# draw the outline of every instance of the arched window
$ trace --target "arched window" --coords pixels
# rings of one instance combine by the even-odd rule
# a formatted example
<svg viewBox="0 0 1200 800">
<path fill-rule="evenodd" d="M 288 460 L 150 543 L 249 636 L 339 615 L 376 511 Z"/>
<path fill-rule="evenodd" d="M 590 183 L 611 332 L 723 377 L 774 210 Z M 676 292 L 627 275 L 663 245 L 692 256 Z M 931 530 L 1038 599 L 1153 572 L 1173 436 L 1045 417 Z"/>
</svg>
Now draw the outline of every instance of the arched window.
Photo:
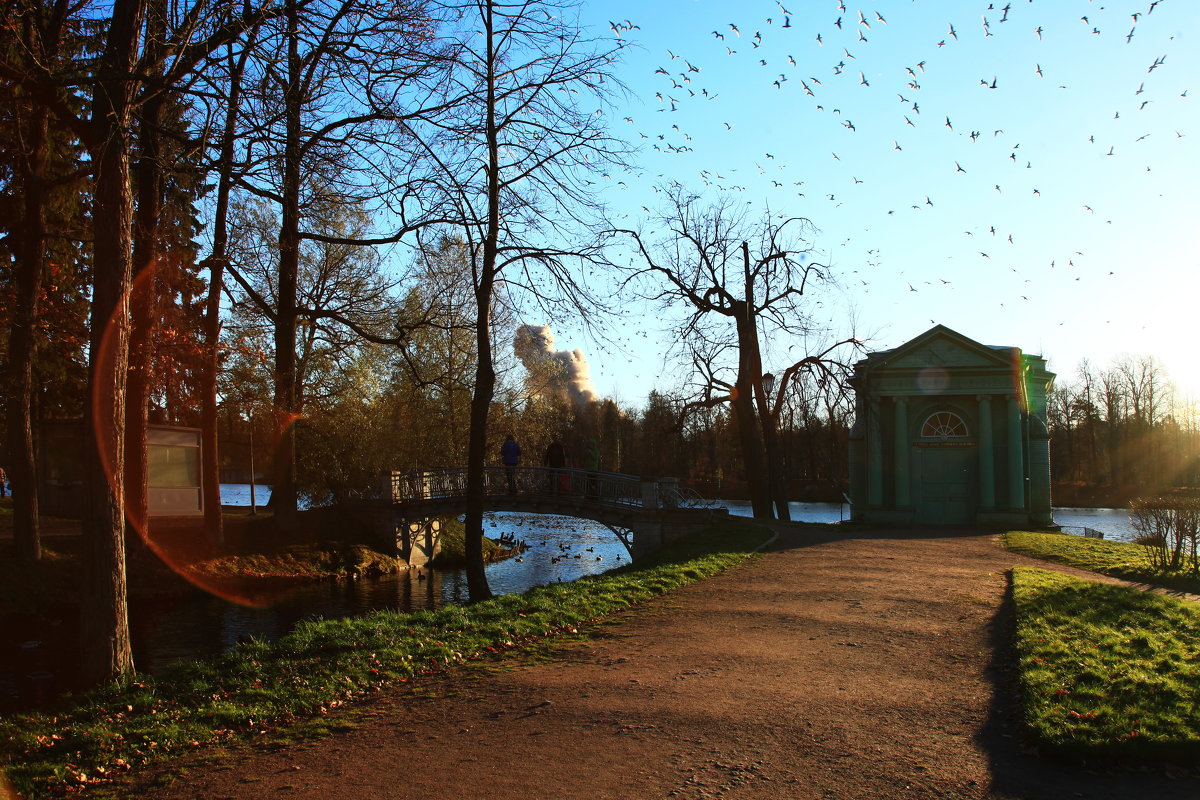
<svg viewBox="0 0 1200 800">
<path fill-rule="evenodd" d="M 940 411 L 930 415 L 924 422 L 921 433 L 922 438 L 932 438 L 944 440 L 955 438 L 963 438 L 969 436 L 967 427 L 963 419 L 957 414 L 947 411 Z"/>
</svg>

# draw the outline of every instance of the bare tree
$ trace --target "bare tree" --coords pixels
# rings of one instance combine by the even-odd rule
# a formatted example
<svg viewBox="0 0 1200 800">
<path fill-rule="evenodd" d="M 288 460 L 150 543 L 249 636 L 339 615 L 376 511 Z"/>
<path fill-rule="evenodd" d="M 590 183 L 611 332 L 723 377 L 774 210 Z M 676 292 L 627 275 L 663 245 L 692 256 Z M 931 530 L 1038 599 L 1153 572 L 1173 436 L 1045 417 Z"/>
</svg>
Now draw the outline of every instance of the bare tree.
<svg viewBox="0 0 1200 800">
<path fill-rule="evenodd" d="M 240 132 L 239 121 L 244 77 L 257 33 L 257 26 L 248 32 L 247 40 L 239 50 L 233 42 L 227 46 L 225 56 L 219 62 L 224 80 L 215 87 L 224 107 L 224 114 L 219 116 L 220 126 L 214 145 L 217 182 L 213 208 L 211 249 L 203 264 L 208 270 L 208 283 L 204 314 L 204 347 L 199 376 L 201 411 L 201 466 L 205 528 L 216 542 L 224 539 L 219 482 L 218 400 L 217 393 L 221 331 L 221 297 L 225 287 L 225 270 L 227 259 L 229 208 L 235 180 L 245 169 L 235 159 L 235 142 Z"/>
<path fill-rule="evenodd" d="M 251 108 L 256 121 L 243 136 L 246 176 L 239 180 L 242 189 L 279 207 L 276 282 L 273 304 L 260 304 L 260 310 L 272 320 L 274 337 L 275 477 L 271 501 L 280 527 L 292 527 L 296 510 L 296 422 L 299 418 L 297 346 L 298 328 L 305 312 L 297 295 L 302 242 L 313 241 L 362 247 L 399 241 L 428 220 L 412 221 L 413 207 L 424 216 L 419 197 L 421 180 L 412 176 L 410 139 L 403 122 L 441 102 L 427 85 L 436 82 L 445 54 L 435 54 L 437 21 L 425 0 L 381 4 L 363 0 L 285 0 L 277 24 L 263 28 L 258 42 L 254 86 Z M 386 234 L 353 237 L 312 231 L 303 222 L 311 206 L 337 202 L 384 211 L 391 224 Z"/>
<path fill-rule="evenodd" d="M 441 171 L 447 191 L 445 203 L 470 253 L 470 273 L 474 290 L 476 367 L 469 432 L 466 518 L 469 594 L 473 601 L 490 597 L 482 560 L 483 470 L 488 449 L 488 416 L 496 385 L 492 335 L 492 317 L 497 286 L 506 284 L 511 297 L 521 296 L 542 307 L 557 306 L 586 321 L 598 306 L 575 267 L 605 263 L 602 242 L 594 237 L 597 203 L 586 179 L 622 157 L 623 147 L 606 132 L 601 111 L 610 90 L 621 88 L 609 74 L 622 42 L 589 40 L 574 21 L 575 9 L 571 5 L 535 0 L 524 2 L 465 0 L 455 7 L 463 19 L 455 44 L 458 55 L 450 93 L 461 98 L 448 103 L 445 113 L 424 116 L 419 131 Z"/>
<path fill-rule="evenodd" d="M 1100 471 L 1100 455 L 1098 449 L 1099 414 L 1095 398 L 1097 381 L 1090 363 L 1085 358 L 1078 367 L 1078 375 L 1080 383 L 1078 402 L 1087 440 L 1088 470 L 1085 479 L 1096 481 Z"/>
<path fill-rule="evenodd" d="M 760 327 L 768 327 L 772 335 L 810 333 L 817 325 L 802 303 L 809 282 L 829 280 L 828 266 L 812 260 L 813 247 L 806 237 L 815 229 L 805 218 L 772 218 L 768 211 L 760 221 L 753 221 L 727 196 L 709 204 L 675 184 L 667 188 L 667 205 L 656 221 L 662 233 L 650 240 L 641 231 L 622 230 L 632 238 L 641 259 L 626 282 L 645 296 L 670 308 L 681 306 L 689 309 L 679 329 L 679 340 L 688 343 L 701 376 L 698 395 L 689 407 L 709 406 L 728 402 L 734 413 L 755 516 L 771 517 L 772 500 L 780 516 L 786 519 L 786 500 L 781 489 L 778 451 L 774 429 L 775 412 L 770 411 L 764 387 Z M 787 368 L 774 404 L 776 409 L 788 381 L 799 369 L 820 367 L 831 359 L 837 345 L 810 359 L 806 357 Z M 724 355 L 737 356 L 733 379 L 721 378 L 730 368 Z"/>
<path fill-rule="evenodd" d="M 1100 399 L 1104 412 L 1109 467 L 1106 478 L 1114 487 L 1122 485 L 1127 478 L 1126 461 L 1126 454 L 1122 448 L 1124 441 L 1123 423 L 1127 404 L 1124 382 L 1118 370 L 1109 368 L 1098 376 Z"/>
<path fill-rule="evenodd" d="M 769 398 L 760 411 L 766 433 L 772 478 L 777 481 L 771 488 L 779 519 L 791 519 L 779 480 L 786 474 L 779 429 L 781 416 L 786 404 L 803 402 L 805 415 L 813 417 L 814 428 L 818 409 L 823 406 L 829 435 L 829 475 L 835 475 L 840 463 L 836 449 L 838 444 L 837 431 L 846 429 L 845 418 L 850 412 L 849 390 L 846 380 L 852 368 L 844 354 L 858 352 L 861 344 L 852 338 L 827 345 L 791 364 L 774 380 L 773 401 Z M 816 446 L 816 438 L 810 430 L 809 441 L 810 447 Z M 815 465 L 817 458 L 810 457 L 809 463 Z"/>
<path fill-rule="evenodd" d="M 393 295 L 394 284 L 383 276 L 379 256 L 374 249 L 327 241 L 310 240 L 301 243 L 297 267 L 295 305 L 299 321 L 292 347 L 295 361 L 295 412 L 302 416 L 310 402 L 323 402 L 340 391 L 342 377 L 362 356 L 362 348 L 377 343 L 393 343 L 396 314 Z M 240 290 L 231 289 L 231 333 L 236 337 L 272 330 L 277 324 L 280 299 L 278 288 L 279 250 L 274 235 L 280 223 L 270 203 L 250 201 L 236 206 L 232 218 L 236 230 L 228 245 L 229 270 Z M 369 220 L 360 210 L 339 203 L 310 205 L 306 221 L 308 231 L 333 237 L 352 239 L 365 233 Z"/>
<path fill-rule="evenodd" d="M 1128 402 L 1127 444 L 1131 473 L 1128 479 L 1142 485 L 1161 486 L 1165 476 L 1160 435 L 1163 422 L 1173 404 L 1173 389 L 1162 364 L 1152 356 L 1127 356 L 1119 358 L 1114 367 L 1123 381 Z"/>
</svg>

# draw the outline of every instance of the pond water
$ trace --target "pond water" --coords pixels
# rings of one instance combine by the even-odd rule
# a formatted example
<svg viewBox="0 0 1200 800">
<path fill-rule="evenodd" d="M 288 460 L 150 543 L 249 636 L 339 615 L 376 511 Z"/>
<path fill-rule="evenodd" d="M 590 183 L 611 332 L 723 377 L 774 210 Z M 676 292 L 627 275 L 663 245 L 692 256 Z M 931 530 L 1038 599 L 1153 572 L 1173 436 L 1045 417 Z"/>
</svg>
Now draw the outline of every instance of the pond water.
<svg viewBox="0 0 1200 800">
<path fill-rule="evenodd" d="M 1102 532 L 1105 539 L 1116 541 L 1132 542 L 1138 535 L 1130 519 L 1130 512 L 1126 509 L 1063 508 L 1054 508 L 1053 513 L 1055 524 L 1066 527 L 1086 527 Z"/>
<path fill-rule="evenodd" d="M 1053 517 L 1056 524 L 1070 528 L 1086 527 L 1103 533 L 1105 539 L 1128 542 L 1133 541 L 1137 534 L 1129 518 L 1129 511 L 1125 509 L 1062 508 L 1053 508 Z M 789 510 L 792 520 L 819 523 L 836 523 L 849 517 L 849 505 L 833 503 L 811 503 L 789 502 Z M 721 501 L 729 508 L 731 514 L 742 516 L 752 516 L 750 503 Z M 1078 531 L 1067 531 L 1074 534 Z"/>
<path fill-rule="evenodd" d="M 250 506 L 252 489 L 250 484 L 242 483 L 221 483 L 220 488 L 221 505 L 242 506 Z M 266 505 L 271 495 L 271 489 L 269 485 L 257 484 L 253 488 L 254 504 L 260 507 Z"/>
</svg>

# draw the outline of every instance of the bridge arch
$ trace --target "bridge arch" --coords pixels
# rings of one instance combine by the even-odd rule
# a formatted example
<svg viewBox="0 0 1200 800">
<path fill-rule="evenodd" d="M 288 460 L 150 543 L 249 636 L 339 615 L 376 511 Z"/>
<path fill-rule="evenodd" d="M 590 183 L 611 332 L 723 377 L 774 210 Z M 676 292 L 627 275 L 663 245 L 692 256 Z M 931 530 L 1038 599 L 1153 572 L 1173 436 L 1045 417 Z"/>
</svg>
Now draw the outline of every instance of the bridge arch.
<svg viewBox="0 0 1200 800">
<path fill-rule="evenodd" d="M 519 466 L 515 467 L 484 467 L 484 510 L 565 516 L 593 520 L 610 529 L 621 541 L 634 560 L 728 513 L 727 509 L 680 489 L 677 478 L 647 480 L 620 473 L 593 472 L 576 469 Z M 462 514 L 466 509 L 466 468 L 453 468 L 388 473 L 384 495 L 388 500 L 387 525 L 407 537 L 405 547 L 410 547 L 411 535 L 423 521 Z"/>
</svg>

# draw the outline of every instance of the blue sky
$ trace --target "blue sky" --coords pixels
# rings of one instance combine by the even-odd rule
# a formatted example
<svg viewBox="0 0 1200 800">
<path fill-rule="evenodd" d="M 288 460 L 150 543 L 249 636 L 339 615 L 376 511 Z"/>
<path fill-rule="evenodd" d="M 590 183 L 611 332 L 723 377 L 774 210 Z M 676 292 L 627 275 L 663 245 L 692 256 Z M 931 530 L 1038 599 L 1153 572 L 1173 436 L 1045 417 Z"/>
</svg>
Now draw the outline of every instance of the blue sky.
<svg viewBox="0 0 1200 800">
<path fill-rule="evenodd" d="M 1122 0 L 1011 0 L 1011 4 L 949 0 L 816 0 L 720 2 L 716 0 L 612 0 L 583 6 L 584 22 L 604 33 L 614 21 L 631 45 L 617 74 L 632 91 L 611 128 L 641 148 L 634 175 L 613 175 L 604 197 L 633 226 L 660 203 L 651 186 L 673 180 L 705 194 L 735 193 L 754 209 L 807 217 L 820 229 L 816 249 L 832 266 L 839 285 L 812 297 L 835 334 L 869 335 L 872 349 L 893 348 L 940 322 L 985 344 L 1014 345 L 1045 356 L 1061 377 L 1072 380 L 1081 358 L 1105 368 L 1119 354 L 1155 355 L 1182 389 L 1200 395 L 1200 360 L 1194 357 L 1193 319 L 1197 314 L 1197 188 L 1200 184 L 1200 131 L 1193 79 L 1200 77 L 1200 4 L 1191 0 Z M 552 323 L 559 347 L 584 349 L 599 392 L 638 405 L 651 388 L 672 388 L 685 376 L 662 357 L 670 347 L 648 315 L 624 353 L 603 346 L 559 320 Z M 774 342 L 767 368 L 782 369 L 787 342 Z"/>
</svg>

